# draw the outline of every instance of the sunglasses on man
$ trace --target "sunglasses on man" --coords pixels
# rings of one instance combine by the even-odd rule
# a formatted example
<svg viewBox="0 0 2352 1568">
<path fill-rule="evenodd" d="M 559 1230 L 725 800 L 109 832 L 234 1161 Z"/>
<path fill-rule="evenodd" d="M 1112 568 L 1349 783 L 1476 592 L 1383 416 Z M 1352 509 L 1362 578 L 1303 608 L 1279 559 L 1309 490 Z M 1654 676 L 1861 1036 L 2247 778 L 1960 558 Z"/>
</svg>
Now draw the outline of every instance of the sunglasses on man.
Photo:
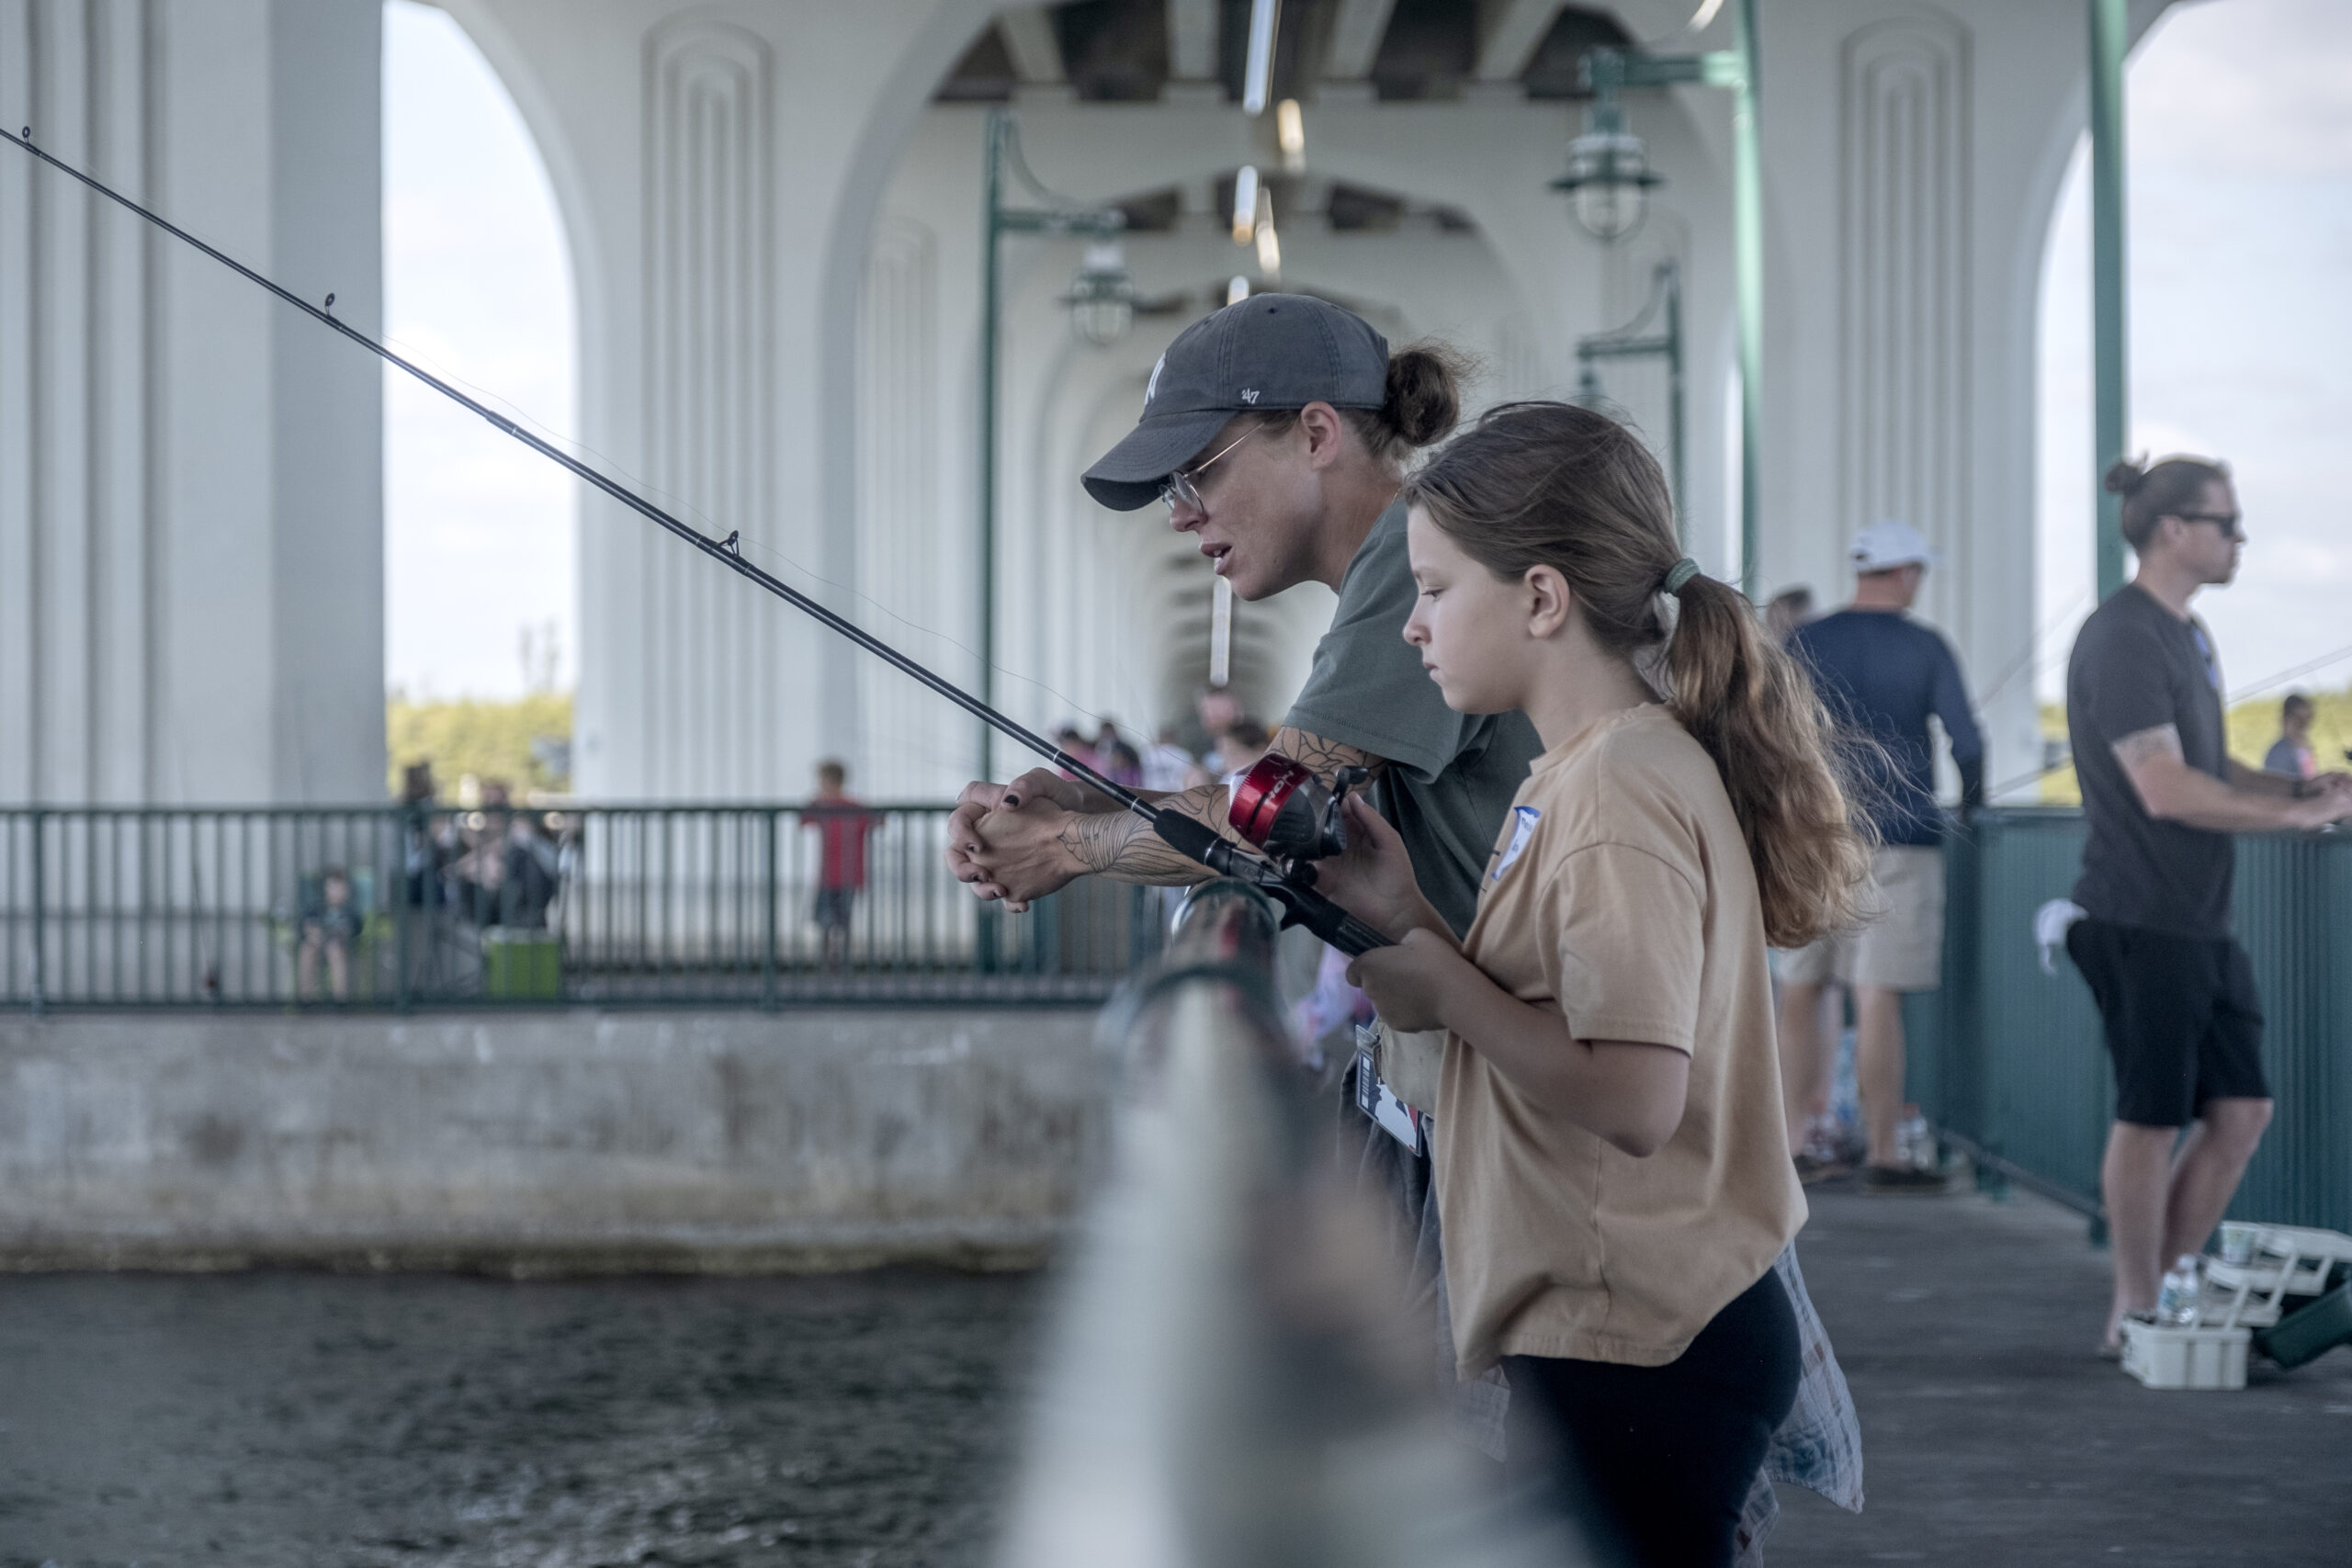
<svg viewBox="0 0 2352 1568">
<path fill-rule="evenodd" d="M 2244 538 L 2242 528 L 2243 513 L 2198 513 L 2183 512 L 2170 514 L 2188 523 L 2209 523 L 2217 526 L 2225 540 L 2240 540 Z"/>
</svg>

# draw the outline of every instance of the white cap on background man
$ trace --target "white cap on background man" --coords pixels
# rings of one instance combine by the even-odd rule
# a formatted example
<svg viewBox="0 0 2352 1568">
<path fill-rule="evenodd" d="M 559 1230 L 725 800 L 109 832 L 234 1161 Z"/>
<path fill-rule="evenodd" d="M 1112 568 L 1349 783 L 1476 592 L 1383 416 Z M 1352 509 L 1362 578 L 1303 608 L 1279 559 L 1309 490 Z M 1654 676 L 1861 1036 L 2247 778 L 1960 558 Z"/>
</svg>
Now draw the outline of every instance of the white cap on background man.
<svg viewBox="0 0 2352 1568">
<path fill-rule="evenodd" d="M 1858 575 L 1886 570 L 1911 564 L 1930 568 L 1940 560 L 1923 535 L 1905 522 L 1883 519 L 1858 531 L 1850 548 L 1850 560 Z"/>
</svg>

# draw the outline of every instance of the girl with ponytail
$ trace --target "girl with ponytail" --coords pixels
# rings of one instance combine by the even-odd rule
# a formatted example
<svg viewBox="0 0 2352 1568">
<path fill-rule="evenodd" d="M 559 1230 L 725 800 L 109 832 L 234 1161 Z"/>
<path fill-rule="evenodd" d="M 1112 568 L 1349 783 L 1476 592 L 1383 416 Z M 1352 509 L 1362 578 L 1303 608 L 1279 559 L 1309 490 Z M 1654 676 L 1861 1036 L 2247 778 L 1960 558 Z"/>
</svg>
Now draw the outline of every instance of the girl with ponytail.
<svg viewBox="0 0 2352 1568">
<path fill-rule="evenodd" d="M 1419 895 L 1394 830 L 1367 809 L 1353 812 L 1351 854 L 1328 866 L 1323 886 L 1400 943 L 1363 956 L 1352 972 L 1394 1029 L 1446 1031 L 1434 1149 L 1452 1322 L 1463 1376 L 1501 1363 L 1511 1385 L 1511 1454 L 1640 1563 L 1730 1563 L 1739 1510 L 1800 1379 L 1792 1304 L 1772 1266 L 1806 1215 L 1786 1144 L 1766 954 L 1850 922 L 1868 869 L 1868 846 L 1845 793 L 1821 704 L 1735 589 L 1702 575 L 1679 547 L 1664 475 L 1638 439 L 1602 414 L 1567 404 L 1522 403 L 1494 410 L 1407 483 L 1408 549 L 1419 596 L 1403 631 L 1452 709 L 1471 715 L 1524 709 L 1544 745 L 1494 848 L 1471 929 L 1458 944 Z"/>
</svg>

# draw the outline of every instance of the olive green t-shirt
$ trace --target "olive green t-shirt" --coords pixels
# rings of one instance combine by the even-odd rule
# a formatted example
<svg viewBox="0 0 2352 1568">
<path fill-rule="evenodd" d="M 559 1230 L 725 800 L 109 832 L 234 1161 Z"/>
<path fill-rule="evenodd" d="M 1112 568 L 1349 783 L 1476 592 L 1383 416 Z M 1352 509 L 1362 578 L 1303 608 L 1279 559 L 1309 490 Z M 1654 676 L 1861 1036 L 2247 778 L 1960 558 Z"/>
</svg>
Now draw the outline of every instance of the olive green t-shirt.
<svg viewBox="0 0 2352 1568">
<path fill-rule="evenodd" d="M 1402 632 L 1417 596 L 1408 558 L 1406 508 L 1400 501 L 1385 511 L 1343 574 L 1333 624 L 1317 647 L 1309 677 L 1283 722 L 1291 728 L 1357 749 L 1389 762 L 1374 793 L 1374 804 L 1400 832 L 1423 893 L 1458 935 L 1467 930 L 1476 908 L 1477 886 L 1490 847 L 1518 789 L 1543 748 L 1531 723 L 1519 712 L 1490 716 L 1459 714 L 1450 709 Z"/>
<path fill-rule="evenodd" d="M 1537 761 L 1501 834 L 1464 953 L 1499 986 L 1521 1000 L 1561 1015 L 1572 1040 L 1642 1042 L 1690 1055 L 1684 1114 L 1669 1140 L 1639 1159 L 1534 1102 L 1459 1036 L 1447 1037 L 1434 1145 L 1447 1284 L 1459 1366 L 1466 1377 L 1511 1354 L 1655 1366 L 1673 1361 L 1722 1308 L 1759 1280 L 1804 1222 L 1807 1209 L 1787 1148 L 1760 897 L 1748 847 L 1711 756 L 1662 706 L 1647 704 L 1599 722 Z"/>
</svg>

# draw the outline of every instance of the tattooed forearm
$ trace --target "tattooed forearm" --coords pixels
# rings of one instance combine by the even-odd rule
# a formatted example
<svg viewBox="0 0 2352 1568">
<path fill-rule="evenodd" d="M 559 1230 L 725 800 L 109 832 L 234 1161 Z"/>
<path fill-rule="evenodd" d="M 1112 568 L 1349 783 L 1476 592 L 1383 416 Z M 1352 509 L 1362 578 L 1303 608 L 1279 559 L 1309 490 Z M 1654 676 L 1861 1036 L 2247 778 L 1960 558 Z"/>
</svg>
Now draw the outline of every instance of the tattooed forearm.
<svg viewBox="0 0 2352 1568">
<path fill-rule="evenodd" d="M 1272 739 L 1272 750 L 1303 763 L 1324 781 L 1329 782 L 1340 767 L 1351 765 L 1366 768 L 1376 777 L 1388 766 L 1386 761 L 1346 743 L 1330 740 L 1289 726 L 1277 730 Z"/>
<path fill-rule="evenodd" d="M 1123 882 L 1160 886 L 1188 886 L 1206 878 L 1207 869 L 1164 843 L 1142 818 L 1123 809 L 1075 815 L 1063 824 L 1057 837 L 1061 848 L 1090 874 L 1107 875 Z M 1378 774 L 1386 761 L 1344 743 L 1330 741 L 1291 727 L 1275 733 L 1272 750 L 1306 764 L 1328 782 L 1342 765 L 1363 766 Z M 1239 843 L 1227 826 L 1226 788 L 1218 785 L 1159 795 L 1154 803 L 1202 821 Z"/>
<path fill-rule="evenodd" d="M 1059 845 L 1090 874 L 1108 875 L 1123 882 L 1158 886 L 1189 886 L 1209 876 L 1207 868 L 1173 849 L 1154 833 L 1149 824 L 1131 812 L 1121 813 L 1075 816 L 1065 822 L 1058 834 Z M 1172 808 L 1223 830 L 1226 818 L 1224 787 L 1216 786 L 1161 795 L 1157 803 L 1163 808 Z"/>
</svg>

